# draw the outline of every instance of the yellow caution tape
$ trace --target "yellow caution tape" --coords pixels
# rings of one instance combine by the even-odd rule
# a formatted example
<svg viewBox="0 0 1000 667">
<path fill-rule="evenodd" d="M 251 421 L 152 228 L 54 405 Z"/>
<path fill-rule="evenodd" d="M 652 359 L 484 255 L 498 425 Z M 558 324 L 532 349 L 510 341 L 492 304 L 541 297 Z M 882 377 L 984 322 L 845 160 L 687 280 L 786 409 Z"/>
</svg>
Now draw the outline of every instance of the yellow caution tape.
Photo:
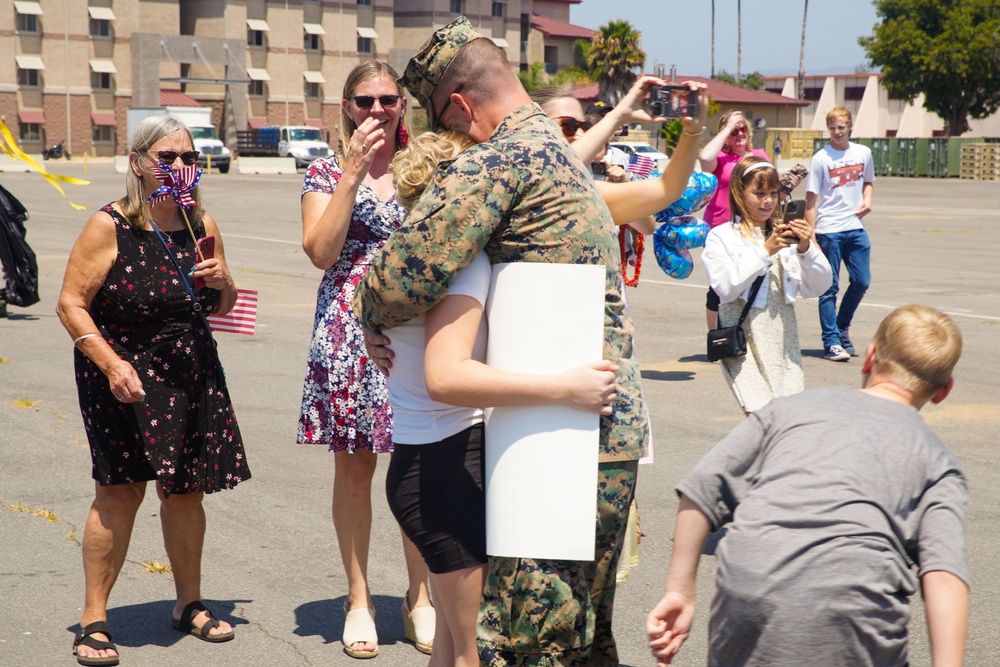
<svg viewBox="0 0 1000 667">
<path fill-rule="evenodd" d="M 85 210 L 86 206 L 76 204 L 69 200 L 66 194 L 57 181 L 75 185 L 89 185 L 90 181 L 79 179 L 73 177 L 50 174 L 31 157 L 23 152 L 17 145 L 12 134 L 6 125 L 0 119 L 0 133 L 5 141 L 0 142 L 0 149 L 15 159 L 24 160 L 28 166 L 35 170 L 63 195 L 66 200 L 74 209 Z"/>
</svg>

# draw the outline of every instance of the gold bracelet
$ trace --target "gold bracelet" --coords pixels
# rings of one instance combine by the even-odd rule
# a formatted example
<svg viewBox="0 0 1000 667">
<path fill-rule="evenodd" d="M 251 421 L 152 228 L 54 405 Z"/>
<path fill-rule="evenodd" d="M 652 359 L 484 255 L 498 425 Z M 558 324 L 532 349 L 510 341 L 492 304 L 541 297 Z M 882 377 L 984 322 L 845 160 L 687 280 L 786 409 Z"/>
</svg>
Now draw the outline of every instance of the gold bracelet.
<svg viewBox="0 0 1000 667">
<path fill-rule="evenodd" d="M 89 334 L 85 334 L 77 338 L 72 342 L 75 347 L 80 341 L 93 337 L 98 337 L 102 335 L 98 333 L 91 333 Z"/>
<path fill-rule="evenodd" d="M 706 128 L 702 127 L 701 131 L 697 133 L 691 133 L 689 132 L 685 129 L 683 133 L 688 136 L 695 137 L 700 136 L 705 133 Z"/>
</svg>

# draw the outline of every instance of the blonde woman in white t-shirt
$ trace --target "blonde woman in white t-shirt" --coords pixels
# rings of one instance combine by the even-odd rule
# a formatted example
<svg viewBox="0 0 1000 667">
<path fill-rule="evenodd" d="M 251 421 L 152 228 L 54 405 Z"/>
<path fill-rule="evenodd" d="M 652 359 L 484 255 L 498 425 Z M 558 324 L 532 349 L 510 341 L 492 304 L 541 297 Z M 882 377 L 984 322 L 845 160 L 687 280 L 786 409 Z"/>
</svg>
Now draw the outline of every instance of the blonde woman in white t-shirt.
<svg viewBox="0 0 1000 667">
<path fill-rule="evenodd" d="M 446 298 L 424 315 L 385 332 L 394 355 L 387 381 L 394 422 L 393 449 L 385 483 L 389 506 L 403 530 L 420 551 L 429 568 L 432 596 L 437 612 L 431 666 L 479 667 L 475 626 L 486 574 L 485 503 L 483 472 L 483 407 L 556 403 L 606 415 L 611 413 L 617 366 L 605 360 L 555 375 L 527 375 L 500 371 L 484 365 L 487 329 L 484 311 L 491 275 L 490 260 L 482 253 L 469 266 L 458 272 Z M 421 195 L 441 163 L 455 157 L 474 143 L 466 134 L 448 131 L 420 135 L 393 159 L 392 168 L 399 204 L 409 210 Z"/>
</svg>

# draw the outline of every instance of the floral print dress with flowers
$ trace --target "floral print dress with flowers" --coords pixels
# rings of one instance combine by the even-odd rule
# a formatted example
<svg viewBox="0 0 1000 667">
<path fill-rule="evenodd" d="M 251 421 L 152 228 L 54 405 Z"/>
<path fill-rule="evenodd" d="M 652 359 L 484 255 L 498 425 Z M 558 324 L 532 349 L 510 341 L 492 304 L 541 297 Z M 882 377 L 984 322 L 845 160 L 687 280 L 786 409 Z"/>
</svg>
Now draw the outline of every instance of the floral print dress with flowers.
<svg viewBox="0 0 1000 667">
<path fill-rule="evenodd" d="M 371 451 L 382 454 L 392 450 L 391 410 L 385 380 L 375 365 L 366 355 L 362 328 L 351 310 L 354 292 L 375 253 L 380 250 L 390 233 L 399 226 L 406 211 L 392 198 L 387 203 L 363 182 L 359 189 L 341 256 L 324 274 L 318 290 L 313 337 L 308 359 L 297 438 L 301 444 L 327 444 L 331 451 Z M 336 156 L 313 161 L 306 174 L 302 193 L 317 192 L 332 194 L 343 173 Z"/>
<path fill-rule="evenodd" d="M 75 350 L 75 369 L 81 410 L 92 454 L 94 479 L 103 485 L 159 480 L 166 493 L 212 492 L 232 488 L 251 476 L 215 342 L 192 307 L 190 295 L 155 231 L 134 230 L 110 204 L 102 209 L 114 219 L 119 253 L 105 281 L 90 305 L 90 314 L 102 335 L 120 357 L 134 366 L 146 394 L 144 402 L 122 403 L 113 397 L 106 375 L 79 350 Z M 163 234 L 184 272 L 196 263 L 191 236 L 186 230 Z M 218 305 L 219 291 L 205 287 L 196 293 L 206 315 Z"/>
</svg>

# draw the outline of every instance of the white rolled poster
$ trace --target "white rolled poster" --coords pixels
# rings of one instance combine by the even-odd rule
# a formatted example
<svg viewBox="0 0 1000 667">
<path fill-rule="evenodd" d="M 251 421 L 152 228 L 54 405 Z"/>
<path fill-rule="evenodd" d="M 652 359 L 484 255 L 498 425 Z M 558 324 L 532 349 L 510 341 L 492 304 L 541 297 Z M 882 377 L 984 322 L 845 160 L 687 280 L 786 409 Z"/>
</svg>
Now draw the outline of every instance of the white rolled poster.
<svg viewBox="0 0 1000 667">
<path fill-rule="evenodd" d="M 487 553 L 494 556 L 587 561 L 594 559 L 599 436 L 599 415 L 559 405 L 493 408 L 487 411 L 485 425 L 485 473 Z M 494 264 L 489 298 L 486 307 L 489 326 L 487 365 L 508 371 L 535 374 L 556 373 L 603 358 L 603 330 L 606 271 L 605 266 L 535 263 Z"/>
</svg>

